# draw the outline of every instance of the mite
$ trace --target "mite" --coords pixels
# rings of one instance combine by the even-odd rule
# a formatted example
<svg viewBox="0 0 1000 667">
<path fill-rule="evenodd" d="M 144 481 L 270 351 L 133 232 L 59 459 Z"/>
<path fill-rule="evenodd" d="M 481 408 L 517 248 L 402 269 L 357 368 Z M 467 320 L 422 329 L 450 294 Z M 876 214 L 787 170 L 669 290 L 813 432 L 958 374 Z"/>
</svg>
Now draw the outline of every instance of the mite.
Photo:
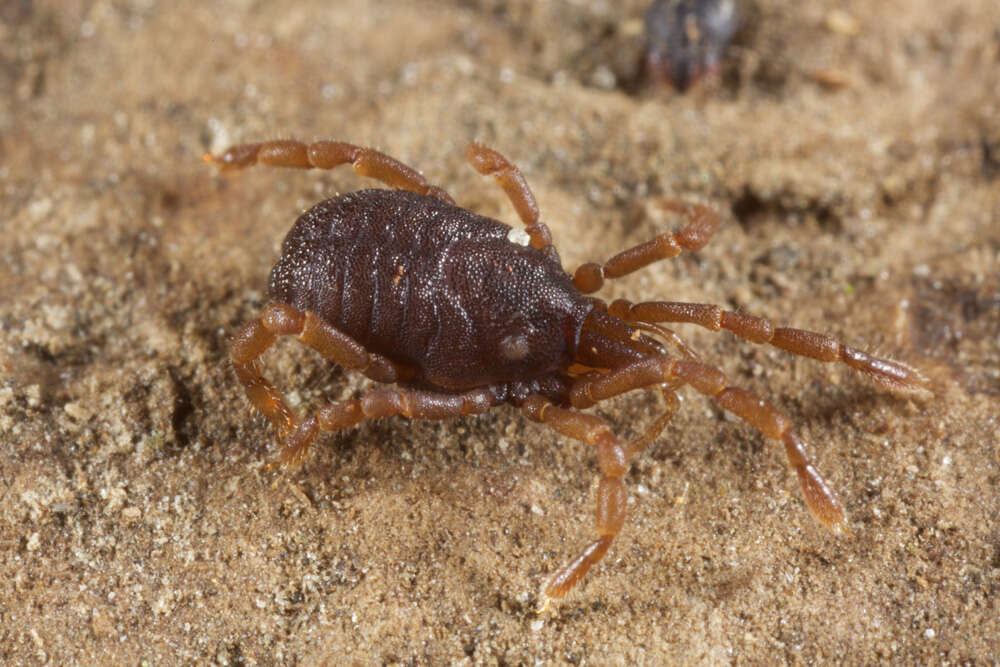
<svg viewBox="0 0 1000 667">
<path fill-rule="evenodd" d="M 650 82 L 667 82 L 682 93 L 708 73 L 716 70 L 740 25 L 740 13 L 736 0 L 655 0 L 644 13 L 645 40 L 642 72 Z"/>
<path fill-rule="evenodd" d="M 770 403 L 743 388 L 731 386 L 722 371 L 704 363 L 662 322 L 691 323 L 825 362 L 842 362 L 890 392 L 925 392 L 928 382 L 915 370 L 899 362 L 875 358 L 821 333 L 775 326 L 766 320 L 713 305 L 662 301 L 608 303 L 592 296 L 607 279 L 619 278 L 653 262 L 703 248 L 718 227 L 718 215 L 708 207 L 667 202 L 684 219 L 685 226 L 617 254 L 603 264 L 584 263 L 571 276 L 564 268 L 522 173 L 498 152 L 473 142 L 465 156 L 478 172 L 496 178 L 523 222 L 524 230 L 469 212 L 411 168 L 380 152 L 340 142 L 283 140 L 236 146 L 208 160 L 224 170 L 259 164 L 279 167 L 331 169 L 343 163 L 393 189 L 367 189 L 325 200 L 300 216 L 287 236 L 269 282 L 269 306 L 235 336 L 231 346 L 232 364 L 251 404 L 274 424 L 281 446 L 278 461 L 293 465 L 305 460 L 318 433 L 350 429 L 364 420 L 400 415 L 413 419 L 441 419 L 482 413 L 499 404 L 516 405 L 529 418 L 594 447 L 599 469 L 595 538 L 544 583 L 539 598 L 539 611 L 566 595 L 606 553 L 625 520 L 627 495 L 623 480 L 632 459 L 661 432 L 680 402 L 674 390 L 686 384 L 783 445 L 809 508 L 821 523 L 835 532 L 847 528 L 841 503 L 810 461 L 804 445 L 788 417 Z M 334 363 L 391 386 L 375 388 L 357 399 L 326 404 L 301 419 L 261 373 L 259 358 L 281 336 L 293 336 Z M 603 419 L 581 411 L 609 398 L 643 387 L 661 392 L 666 408 L 637 440 L 622 442 Z"/>
</svg>

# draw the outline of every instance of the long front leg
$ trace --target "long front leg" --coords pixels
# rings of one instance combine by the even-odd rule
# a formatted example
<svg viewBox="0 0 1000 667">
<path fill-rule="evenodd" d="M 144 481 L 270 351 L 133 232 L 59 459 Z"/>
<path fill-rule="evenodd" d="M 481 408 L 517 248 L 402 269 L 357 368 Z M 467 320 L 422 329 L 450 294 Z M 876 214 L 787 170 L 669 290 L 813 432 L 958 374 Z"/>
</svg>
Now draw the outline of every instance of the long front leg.
<svg viewBox="0 0 1000 667">
<path fill-rule="evenodd" d="M 841 362 L 861 373 L 872 382 L 889 391 L 906 394 L 927 393 L 930 389 L 930 382 L 915 369 L 901 362 L 874 357 L 842 343 L 835 337 L 820 333 L 794 328 L 776 327 L 766 319 L 732 311 L 726 311 L 717 305 L 673 302 L 647 302 L 635 304 L 622 300 L 611 303 L 609 312 L 624 319 L 645 322 L 675 322 L 692 323 L 714 331 L 725 329 L 742 338 L 758 344 L 765 343 L 794 354 L 828 362 Z"/>
<path fill-rule="evenodd" d="M 664 389 L 666 409 L 638 439 L 628 443 L 621 443 L 604 420 L 598 417 L 558 407 L 539 395 L 529 396 L 522 405 L 523 412 L 533 420 L 547 425 L 562 434 L 595 446 L 601 476 L 598 487 L 596 517 L 597 538 L 586 545 L 580 553 L 550 576 L 543 585 L 537 610 L 540 614 L 547 608 L 551 600 L 564 597 L 607 552 L 616 535 L 620 532 L 626 515 L 627 495 L 623 480 L 631 459 L 659 435 L 679 405 L 676 395 Z"/>
<path fill-rule="evenodd" d="M 342 164 L 350 164 L 359 175 L 375 179 L 393 188 L 406 190 L 437 198 L 452 204 L 456 202 L 440 187 L 432 185 L 414 169 L 387 155 L 373 149 L 335 141 L 318 141 L 309 143 L 293 140 L 276 140 L 265 142 L 233 146 L 218 156 L 206 155 L 204 159 L 219 166 L 223 170 L 237 169 L 259 164 L 270 166 L 303 169 L 332 169 Z"/>
</svg>

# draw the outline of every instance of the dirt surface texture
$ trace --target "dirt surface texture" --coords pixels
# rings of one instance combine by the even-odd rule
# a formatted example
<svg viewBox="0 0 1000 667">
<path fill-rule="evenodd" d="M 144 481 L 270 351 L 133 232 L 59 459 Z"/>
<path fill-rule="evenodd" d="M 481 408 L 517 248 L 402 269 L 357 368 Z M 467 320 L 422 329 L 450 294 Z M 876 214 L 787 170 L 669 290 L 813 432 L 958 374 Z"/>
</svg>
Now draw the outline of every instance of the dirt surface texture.
<svg viewBox="0 0 1000 667">
<path fill-rule="evenodd" d="M 1000 649 L 1000 4 L 984 1 L 757 1 L 719 72 L 685 94 L 637 85 L 644 2 L 502 0 L 249 2 L 13 0 L 0 4 L 0 657 L 4 664 L 752 664 L 799 663 L 998 664 Z M 711 244 L 607 285 L 601 297 L 712 303 L 840 337 L 847 344 L 915 365 L 934 381 L 934 398 L 916 401 L 879 392 L 842 364 L 824 364 L 684 324 L 677 331 L 735 384 L 760 393 L 789 414 L 848 511 L 851 537 L 832 535 L 810 516 L 782 448 L 694 391 L 684 388 L 682 410 L 630 470 L 628 522 L 608 555 L 571 596 L 536 615 L 539 585 L 591 537 L 598 472 L 593 452 L 503 406 L 481 416 L 434 422 L 387 418 L 323 438 L 301 469 L 266 469 L 276 449 L 273 429 L 250 409 L 227 358 L 230 337 L 265 306 L 267 277 L 287 230 L 301 211 L 334 194 L 372 186 L 347 167 L 322 173 L 258 168 L 222 175 L 200 157 L 234 143 L 286 137 L 337 139 L 379 148 L 414 166 L 470 210 L 518 224 L 501 190 L 466 164 L 463 147 L 474 139 L 495 147 L 523 169 L 569 270 L 681 224 L 658 206 L 664 197 L 709 204 L 723 221 Z M 359 396 L 371 382 L 284 340 L 262 358 L 267 374 L 301 407 Z M 637 435 L 661 409 L 657 394 L 640 390 L 597 407 L 623 439 Z"/>
</svg>

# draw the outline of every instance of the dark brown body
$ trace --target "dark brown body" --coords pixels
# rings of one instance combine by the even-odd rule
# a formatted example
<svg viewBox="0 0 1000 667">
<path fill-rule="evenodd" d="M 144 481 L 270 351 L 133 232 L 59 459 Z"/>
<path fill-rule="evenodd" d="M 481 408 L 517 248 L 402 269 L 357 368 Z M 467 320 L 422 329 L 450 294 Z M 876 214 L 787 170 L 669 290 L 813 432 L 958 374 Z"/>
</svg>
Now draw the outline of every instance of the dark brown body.
<svg viewBox="0 0 1000 667">
<path fill-rule="evenodd" d="M 595 301 L 578 292 L 556 258 L 511 240 L 519 238 L 509 226 L 437 199 L 415 193 L 380 189 L 359 191 L 321 202 L 298 219 L 284 241 L 281 257 L 272 271 L 269 286 L 271 300 L 312 312 L 365 347 L 417 372 L 414 381 L 431 388 L 452 391 L 495 385 L 523 385 L 570 366 L 586 319 Z M 498 397 L 522 394 L 497 387 Z"/>
<path fill-rule="evenodd" d="M 658 301 L 634 304 L 621 298 L 609 304 L 585 295 L 598 291 L 606 279 L 624 276 L 652 262 L 703 248 L 718 226 L 718 216 L 705 206 L 665 204 L 688 217 L 688 225 L 617 254 L 603 264 L 585 263 L 570 276 L 564 271 L 534 199 L 520 171 L 497 152 L 478 144 L 471 144 L 466 156 L 478 172 L 492 175 L 504 189 L 525 225 L 521 231 L 458 207 L 447 192 L 432 185 L 411 168 L 378 151 L 340 142 L 277 141 L 233 147 L 212 161 L 226 169 L 261 163 L 281 167 L 330 169 L 343 163 L 396 189 L 363 191 L 324 201 L 299 218 L 288 236 L 270 282 L 270 304 L 235 336 L 230 351 L 234 369 L 252 405 L 272 421 L 283 444 L 279 459 L 288 465 L 305 459 L 319 432 L 348 430 L 366 420 L 401 415 L 411 419 L 440 419 L 481 413 L 502 402 L 517 404 L 528 417 L 593 447 L 601 473 L 597 491 L 596 537 L 542 585 L 541 608 L 566 594 L 607 551 L 624 523 L 627 501 L 624 480 L 630 461 L 659 434 L 680 402 L 673 391 L 686 384 L 757 428 L 764 435 L 782 442 L 812 513 L 834 531 L 847 527 L 843 507 L 809 460 L 803 443 L 785 413 L 750 391 L 730 385 L 724 373 L 705 363 L 661 322 L 687 322 L 827 362 L 841 362 L 893 391 L 919 392 L 928 386 L 919 373 L 901 363 L 871 357 L 824 334 L 773 325 L 764 319 L 710 305 Z M 383 384 L 349 400 L 326 403 L 302 420 L 261 372 L 260 356 L 282 336 L 293 336 L 338 365 L 356 370 Z M 603 419 L 580 411 L 634 389 L 657 387 L 664 398 L 664 411 L 641 436 L 622 443 Z M 681 358 L 668 355 L 668 343 L 679 349 Z"/>
</svg>

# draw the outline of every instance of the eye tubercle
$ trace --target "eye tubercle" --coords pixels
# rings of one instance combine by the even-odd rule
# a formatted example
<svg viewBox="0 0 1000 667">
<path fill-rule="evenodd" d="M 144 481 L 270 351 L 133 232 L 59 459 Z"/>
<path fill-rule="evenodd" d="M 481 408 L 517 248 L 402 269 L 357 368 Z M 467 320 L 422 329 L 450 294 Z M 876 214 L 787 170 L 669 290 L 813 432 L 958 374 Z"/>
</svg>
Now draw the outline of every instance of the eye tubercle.
<svg viewBox="0 0 1000 667">
<path fill-rule="evenodd" d="M 529 342 L 527 336 L 522 333 L 515 333 L 507 336 L 500 342 L 500 349 L 503 356 L 510 361 L 520 361 L 527 357 L 530 351 Z"/>
</svg>

